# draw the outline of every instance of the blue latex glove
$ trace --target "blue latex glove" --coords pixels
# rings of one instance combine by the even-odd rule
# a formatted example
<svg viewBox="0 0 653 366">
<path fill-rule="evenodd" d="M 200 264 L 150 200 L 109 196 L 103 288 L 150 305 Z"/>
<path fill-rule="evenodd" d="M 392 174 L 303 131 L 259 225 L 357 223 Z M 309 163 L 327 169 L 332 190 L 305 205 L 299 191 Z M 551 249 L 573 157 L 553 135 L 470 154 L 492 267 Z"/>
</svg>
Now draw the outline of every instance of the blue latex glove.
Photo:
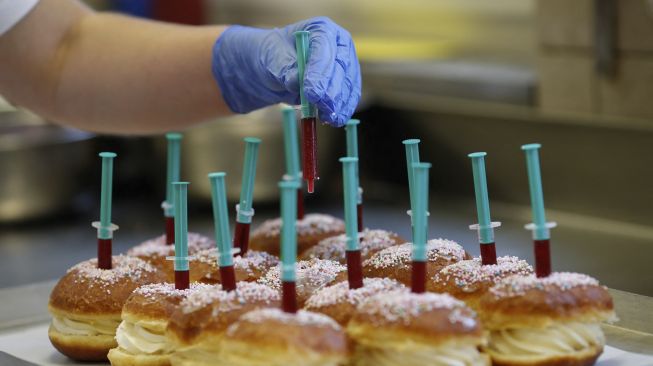
<svg viewBox="0 0 653 366">
<path fill-rule="evenodd" d="M 317 107 L 319 119 L 336 127 L 342 127 L 353 113 L 361 97 L 361 84 L 360 67 L 351 36 L 348 32 L 326 17 L 319 17 L 303 21 L 278 29 L 262 29 L 239 26 L 229 26 L 214 44 L 212 70 L 221 90 L 224 99 L 231 110 L 237 113 L 246 113 L 259 108 L 281 102 L 296 105 L 300 103 L 299 99 L 298 76 L 294 32 L 301 30 L 310 31 L 310 55 L 306 68 L 304 82 L 305 94 L 308 100 Z"/>
</svg>

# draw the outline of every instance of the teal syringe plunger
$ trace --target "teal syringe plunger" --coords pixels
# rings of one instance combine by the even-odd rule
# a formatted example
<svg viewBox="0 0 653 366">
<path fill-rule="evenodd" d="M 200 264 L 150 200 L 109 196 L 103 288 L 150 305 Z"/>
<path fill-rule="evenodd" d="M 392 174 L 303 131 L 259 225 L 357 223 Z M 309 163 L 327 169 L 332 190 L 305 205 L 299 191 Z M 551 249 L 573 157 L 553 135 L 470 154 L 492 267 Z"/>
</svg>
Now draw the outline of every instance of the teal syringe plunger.
<svg viewBox="0 0 653 366">
<path fill-rule="evenodd" d="M 231 239 L 229 229 L 229 223 L 226 194 L 226 183 L 225 181 L 226 173 L 222 172 L 215 172 L 208 175 L 211 186 L 213 214 L 215 234 L 215 240 L 218 253 L 218 264 L 220 271 L 222 288 L 227 291 L 231 291 L 236 289 L 235 272 L 233 266 L 233 256 Z M 239 248 L 234 249 L 238 252 Z"/>
<path fill-rule="evenodd" d="M 286 167 L 286 173 L 283 177 L 284 180 L 291 181 L 296 181 L 299 183 L 300 187 L 297 191 L 297 216 L 298 220 L 302 220 L 304 217 L 304 203 L 302 189 L 301 190 L 302 174 L 299 159 L 299 151 L 297 125 L 295 109 L 291 107 L 287 106 L 282 109 L 284 137 L 284 147 Z"/>
<path fill-rule="evenodd" d="M 545 213 L 539 156 L 540 144 L 535 143 L 521 146 L 526 155 L 527 168 L 529 185 L 533 222 L 526 225 L 526 229 L 533 231 L 533 240 L 550 240 L 550 229 L 556 226 L 556 222 L 547 222 Z"/>
<path fill-rule="evenodd" d="M 550 229 L 556 226 L 556 222 L 547 222 L 545 214 L 542 184 L 539 157 L 540 144 L 526 144 L 521 147 L 526 155 L 528 177 L 533 218 L 533 222 L 525 226 L 525 228 L 532 231 L 533 235 L 535 258 L 535 271 L 537 277 L 547 277 L 551 272 L 550 239 Z"/>
<path fill-rule="evenodd" d="M 240 255 L 245 255 L 248 250 L 250 227 L 251 222 L 254 215 L 253 202 L 253 195 L 258 152 L 261 139 L 253 137 L 246 137 L 244 140 L 246 145 L 245 149 L 240 200 L 236 207 L 237 216 L 233 242 L 233 246 L 240 249 Z"/>
<path fill-rule="evenodd" d="M 175 251 L 174 256 L 167 257 L 168 260 L 173 260 L 174 266 L 175 284 L 175 288 L 179 290 L 188 289 L 190 285 L 189 272 L 189 264 L 190 258 L 188 254 L 188 229 L 187 202 L 188 182 L 172 182 L 173 191 L 175 233 L 175 238 L 174 245 Z"/>
<path fill-rule="evenodd" d="M 167 145 L 167 161 L 166 184 L 166 199 L 162 202 L 161 206 L 164 212 L 165 224 L 166 243 L 170 245 L 174 243 L 175 237 L 174 228 L 175 230 L 174 217 L 174 190 L 172 184 L 180 180 L 181 141 L 183 137 L 182 133 L 166 133 Z"/>
<path fill-rule="evenodd" d="M 301 182 L 301 173 L 299 157 L 299 152 L 296 113 L 294 108 L 286 105 L 282 110 L 284 138 L 284 149 L 285 157 L 286 173 L 284 176 L 284 180 L 296 180 Z"/>
<path fill-rule="evenodd" d="M 407 173 L 409 186 L 410 204 L 411 209 L 406 212 L 410 217 L 412 230 L 415 230 L 414 218 L 412 213 L 413 209 L 416 205 L 415 201 L 416 197 L 415 186 L 414 182 L 415 178 L 415 172 L 413 165 L 420 162 L 419 147 L 420 139 L 407 139 L 401 142 L 405 145 L 407 168 Z M 426 212 L 426 216 L 430 216 L 430 212 Z M 426 235 L 426 229 L 424 229 L 424 235 Z M 415 235 L 414 231 L 413 233 L 413 237 Z"/>
<path fill-rule="evenodd" d="M 478 224 L 470 225 L 470 229 L 478 231 L 478 237 L 480 245 L 482 264 L 485 265 L 497 264 L 494 232 L 494 228 L 501 226 L 501 222 L 492 222 L 490 216 L 489 198 L 486 175 L 485 164 L 486 152 L 476 152 L 468 155 L 471 159 L 472 163 L 474 186 L 478 220 Z"/>
<path fill-rule="evenodd" d="M 358 140 L 357 127 L 361 122 L 357 119 L 350 119 L 345 125 L 346 134 L 347 156 L 350 157 L 359 158 L 358 147 Z M 355 175 L 357 191 L 356 193 L 357 213 L 357 228 L 360 233 L 364 230 L 363 219 L 363 189 L 360 184 L 359 165 L 357 162 L 355 171 Z"/>
<path fill-rule="evenodd" d="M 98 260 L 98 268 L 105 269 L 112 269 L 112 246 L 113 232 L 118 229 L 117 225 L 111 223 L 112 203 L 113 160 L 117 155 L 112 152 L 102 152 L 98 154 L 102 159 L 101 188 L 101 198 L 100 221 L 92 222 L 92 227 L 97 228 Z"/>
</svg>

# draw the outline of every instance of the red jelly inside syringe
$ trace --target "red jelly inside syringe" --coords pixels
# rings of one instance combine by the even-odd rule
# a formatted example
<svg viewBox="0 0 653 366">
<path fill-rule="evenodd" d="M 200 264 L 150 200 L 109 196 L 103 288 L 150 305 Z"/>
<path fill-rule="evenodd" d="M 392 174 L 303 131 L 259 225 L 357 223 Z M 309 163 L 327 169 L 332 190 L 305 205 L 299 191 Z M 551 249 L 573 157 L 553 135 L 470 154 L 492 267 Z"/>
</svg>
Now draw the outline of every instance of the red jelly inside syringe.
<svg viewBox="0 0 653 366">
<path fill-rule="evenodd" d="M 317 122 L 315 117 L 310 118 L 304 118 L 301 120 L 302 124 L 302 136 L 303 176 L 307 184 L 307 190 L 310 194 L 314 192 L 314 184 L 317 179 L 319 179 L 317 171 L 317 133 L 316 128 Z"/>
</svg>

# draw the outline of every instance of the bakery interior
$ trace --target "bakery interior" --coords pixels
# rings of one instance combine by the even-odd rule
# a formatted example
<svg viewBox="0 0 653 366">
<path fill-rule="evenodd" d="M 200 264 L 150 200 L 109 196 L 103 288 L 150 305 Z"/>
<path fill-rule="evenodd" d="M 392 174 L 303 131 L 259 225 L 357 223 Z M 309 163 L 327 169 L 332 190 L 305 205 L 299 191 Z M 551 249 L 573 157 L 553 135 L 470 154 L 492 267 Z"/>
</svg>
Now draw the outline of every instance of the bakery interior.
<svg viewBox="0 0 653 366">
<path fill-rule="evenodd" d="M 527 174 L 521 144 L 541 142 L 542 173 L 548 218 L 559 226 L 552 230 L 551 252 L 554 270 L 583 272 L 597 278 L 640 312 L 633 319 L 622 315 L 623 326 L 647 335 L 635 340 L 637 352 L 653 354 L 653 270 L 653 167 L 653 1 L 645 0 L 413 0 L 299 1 L 229 0 L 163 1 L 165 12 L 145 14 L 137 1 L 87 1 L 93 7 L 188 24 L 237 24 L 271 27 L 318 15 L 327 15 L 352 32 L 362 67 L 363 95 L 354 118 L 359 118 L 360 180 L 365 193 L 364 220 L 367 227 L 388 229 L 410 239 L 409 202 L 403 139 L 421 138 L 421 158 L 431 163 L 429 238 L 445 237 L 461 243 L 473 256 L 479 255 L 476 233 L 467 227 L 477 222 L 471 166 L 467 153 L 487 151 L 487 175 L 493 220 L 503 223 L 496 231 L 497 253 L 515 255 L 532 262 L 531 233 L 523 228 L 531 219 Z M 16 288 L 34 287 L 34 294 L 61 276 L 72 265 L 95 255 L 96 231 L 89 224 L 99 216 L 100 169 L 98 151 L 115 151 L 113 219 L 118 226 L 113 251 L 119 253 L 144 240 L 161 234 L 163 221 L 160 204 L 165 194 L 166 145 L 164 136 L 103 136 L 58 126 L 4 100 L 0 106 L 0 292 L 4 293 L 0 310 L 18 307 L 11 295 Z M 279 215 L 278 182 L 284 171 L 282 119 L 277 105 L 254 112 L 207 122 L 183 132 L 181 175 L 189 183 L 189 230 L 213 237 L 210 185 L 206 173 L 219 170 L 227 172 L 227 193 L 231 215 L 239 196 L 244 136 L 262 138 L 254 192 L 254 224 Z M 341 170 L 338 159 L 346 154 L 344 130 L 318 126 L 320 176 L 315 193 L 306 196 L 306 211 L 325 212 L 343 218 Z M 25 319 L 37 313 L 42 303 L 20 309 Z M 0 324 L 15 325 L 2 311 Z"/>
</svg>

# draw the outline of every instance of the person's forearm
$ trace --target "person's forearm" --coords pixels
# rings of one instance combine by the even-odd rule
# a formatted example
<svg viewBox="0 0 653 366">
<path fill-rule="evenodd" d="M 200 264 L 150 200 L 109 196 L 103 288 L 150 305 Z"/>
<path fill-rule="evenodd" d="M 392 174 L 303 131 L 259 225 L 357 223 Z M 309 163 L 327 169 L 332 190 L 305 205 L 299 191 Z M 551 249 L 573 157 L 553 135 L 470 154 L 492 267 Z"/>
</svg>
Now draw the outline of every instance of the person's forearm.
<svg viewBox="0 0 653 366">
<path fill-rule="evenodd" d="M 60 118 L 102 131 L 153 132 L 183 127 L 228 111 L 222 99 L 211 72 L 211 49 L 222 27 L 184 27 L 144 21 L 108 14 L 98 14 L 84 19 L 70 38 L 55 95 Z"/>
<path fill-rule="evenodd" d="M 187 27 L 130 18 L 118 15 L 95 13 L 75 7 L 66 12 L 68 27 L 52 19 L 51 6 L 61 6 L 62 0 L 42 0 L 35 10 L 11 32 L 37 32 L 36 37 L 42 37 L 43 32 L 65 31 L 60 39 L 36 40 L 18 34 L 15 47 L 31 46 L 22 42 L 40 42 L 40 54 L 34 54 L 32 62 L 41 62 L 38 73 L 23 71 L 29 75 L 0 76 L 0 92 L 15 103 L 32 109 L 50 119 L 88 130 L 115 133 L 152 133 L 181 128 L 212 117 L 230 113 L 222 98 L 211 72 L 211 51 L 214 43 L 225 27 Z M 46 25 L 29 23 L 45 20 Z M 5 47 L 2 43 L 4 36 L 0 40 L 0 48 Z M 14 85 L 20 81 L 25 85 Z"/>
</svg>

